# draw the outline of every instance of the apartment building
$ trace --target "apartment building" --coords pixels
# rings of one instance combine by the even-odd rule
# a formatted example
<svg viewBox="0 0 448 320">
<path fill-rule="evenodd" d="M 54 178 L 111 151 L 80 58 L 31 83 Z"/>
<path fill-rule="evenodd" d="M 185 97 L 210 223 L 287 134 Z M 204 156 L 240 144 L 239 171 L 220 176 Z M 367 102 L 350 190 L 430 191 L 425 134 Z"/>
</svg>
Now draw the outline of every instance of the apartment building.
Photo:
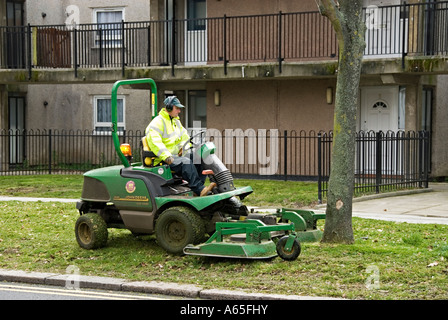
<svg viewBox="0 0 448 320">
<path fill-rule="evenodd" d="M 159 106 L 164 95 L 176 94 L 187 107 L 181 118 L 186 126 L 218 129 L 242 129 L 315 132 L 332 130 L 338 54 L 337 43 L 329 21 L 318 13 L 315 1 L 263 0 L 62 0 L 0 0 L 0 21 L 3 50 L 0 57 L 0 129 L 51 129 L 109 131 L 110 88 L 114 81 L 126 78 L 151 77 L 158 83 Z M 448 65 L 445 60 L 448 53 L 448 3 L 443 1 L 365 0 L 366 46 L 362 72 L 358 113 L 358 131 L 427 131 L 431 133 L 431 176 L 436 177 L 448 176 L 448 148 L 445 142 L 448 138 Z M 150 119 L 148 91 L 128 87 L 119 93 L 119 126 L 121 130 L 144 130 Z"/>
</svg>

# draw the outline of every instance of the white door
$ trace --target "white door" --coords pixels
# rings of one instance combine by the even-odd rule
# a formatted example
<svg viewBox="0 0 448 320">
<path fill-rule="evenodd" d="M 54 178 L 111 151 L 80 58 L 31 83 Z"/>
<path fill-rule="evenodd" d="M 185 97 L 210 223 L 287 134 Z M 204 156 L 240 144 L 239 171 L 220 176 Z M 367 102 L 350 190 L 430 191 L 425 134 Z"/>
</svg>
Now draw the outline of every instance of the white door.
<svg viewBox="0 0 448 320">
<path fill-rule="evenodd" d="M 367 87 L 361 88 L 361 130 L 366 131 L 372 130 L 377 132 L 380 131 L 386 132 L 390 130 L 394 131 L 398 131 L 398 100 L 399 86 L 393 86 L 387 87 L 383 86 L 381 87 Z"/>
<path fill-rule="evenodd" d="M 187 19 L 185 23 L 186 32 L 185 37 L 185 65 L 191 65 L 206 64 L 207 60 L 207 36 L 206 5 L 206 0 L 186 0 L 186 15 Z"/>
<path fill-rule="evenodd" d="M 389 130 L 395 132 L 388 137 L 393 137 L 396 133 L 398 129 L 398 116 L 399 86 L 384 86 L 382 87 L 365 87 L 361 88 L 361 130 L 365 132 L 370 138 L 357 146 L 363 149 L 358 151 L 362 153 L 361 161 L 356 165 L 357 173 L 372 174 L 376 174 L 376 150 L 375 137 L 377 132 L 382 131 L 384 137 Z M 394 174 L 397 170 L 394 159 L 397 155 L 393 139 L 384 139 L 382 151 L 382 174 Z"/>
<path fill-rule="evenodd" d="M 392 55 L 400 56 L 403 50 L 403 33 L 407 34 L 408 30 L 407 19 L 401 18 L 401 13 L 400 0 L 364 0 L 364 5 L 366 8 L 366 30 L 365 39 L 366 43 L 365 54 L 367 58 L 372 55 L 376 58 L 384 56 L 385 57 L 389 57 Z M 404 47 L 406 51 L 407 45 L 407 37 L 406 35 Z"/>
</svg>

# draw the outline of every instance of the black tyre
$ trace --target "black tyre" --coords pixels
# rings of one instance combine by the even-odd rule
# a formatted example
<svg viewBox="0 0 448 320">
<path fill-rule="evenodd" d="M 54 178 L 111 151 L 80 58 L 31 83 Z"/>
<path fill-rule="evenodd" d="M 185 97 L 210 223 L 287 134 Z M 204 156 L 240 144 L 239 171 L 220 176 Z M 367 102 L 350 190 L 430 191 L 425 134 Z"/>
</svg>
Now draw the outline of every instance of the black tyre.
<svg viewBox="0 0 448 320">
<path fill-rule="evenodd" d="M 156 222 L 155 229 L 156 237 L 159 245 L 168 252 L 174 254 L 183 254 L 183 248 L 189 244 L 197 244 L 203 239 L 205 232 L 205 224 L 195 210 L 187 207 L 172 207 L 162 212 Z"/>
<path fill-rule="evenodd" d="M 87 249 L 95 249 L 100 248 L 105 246 L 107 242 L 108 234 L 107 225 L 104 220 L 100 215 L 93 213 L 89 213 L 80 216 L 77 220 L 75 227 L 75 233 L 77 241 L 80 247 Z"/>
<path fill-rule="evenodd" d="M 297 258 L 300 254 L 301 250 L 300 242 L 296 239 L 294 239 L 294 242 L 292 247 L 290 251 L 286 251 L 285 249 L 286 241 L 287 243 L 289 237 L 287 236 L 283 236 L 285 237 L 280 238 L 278 242 L 277 241 L 276 249 L 278 254 L 282 259 L 290 261 L 297 259 Z"/>
</svg>

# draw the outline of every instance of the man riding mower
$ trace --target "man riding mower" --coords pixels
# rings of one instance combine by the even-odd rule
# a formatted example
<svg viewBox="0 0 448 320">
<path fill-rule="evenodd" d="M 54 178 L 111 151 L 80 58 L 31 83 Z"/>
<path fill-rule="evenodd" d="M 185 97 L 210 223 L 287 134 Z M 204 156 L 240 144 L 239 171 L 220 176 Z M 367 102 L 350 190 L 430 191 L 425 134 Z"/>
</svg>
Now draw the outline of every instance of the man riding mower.
<svg viewBox="0 0 448 320">
<path fill-rule="evenodd" d="M 278 254 L 285 260 L 294 260 L 300 255 L 300 247 L 299 238 L 304 235 L 312 238 L 319 237 L 319 232 L 316 228 L 316 220 L 324 218 L 307 210 L 280 209 L 276 214 L 266 214 L 250 213 L 248 209 L 241 201 L 254 191 L 250 186 L 234 187 L 232 174 L 215 154 L 215 144 L 203 141 L 203 131 L 189 138 L 176 115 L 166 118 L 164 112 L 169 115 L 169 110 L 165 108 L 160 113 L 158 121 L 155 115 L 157 108 L 157 87 L 152 79 L 117 80 L 112 89 L 112 140 L 121 164 L 92 170 L 85 173 L 82 195 L 76 206 L 80 214 L 75 226 L 75 233 L 78 244 L 84 249 L 94 249 L 106 246 L 109 228 L 121 228 L 130 230 L 134 234 L 155 234 L 157 242 L 168 253 L 255 259 L 262 259 L 274 257 Z M 131 163 L 131 151 L 128 144 L 120 145 L 117 127 L 117 91 L 120 85 L 148 84 L 151 91 L 151 106 L 153 119 L 141 141 L 141 162 Z M 176 157 L 188 159 L 190 165 L 189 170 L 196 169 L 196 164 L 201 164 L 203 172 L 199 172 L 198 177 L 203 180 L 206 174 L 210 181 L 209 187 L 189 181 L 182 177 L 185 170 L 177 168 Z M 177 98 L 165 100 L 166 107 L 180 108 Z M 180 149 L 184 152 L 188 150 L 193 157 L 177 156 Z M 200 143 L 194 140 L 199 137 Z"/>
</svg>

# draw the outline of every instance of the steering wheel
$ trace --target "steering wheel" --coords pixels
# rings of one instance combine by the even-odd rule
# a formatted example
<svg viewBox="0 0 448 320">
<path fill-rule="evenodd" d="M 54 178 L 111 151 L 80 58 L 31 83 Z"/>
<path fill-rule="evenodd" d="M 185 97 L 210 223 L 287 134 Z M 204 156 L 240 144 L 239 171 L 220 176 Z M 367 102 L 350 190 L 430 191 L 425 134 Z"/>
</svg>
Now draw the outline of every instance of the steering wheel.
<svg viewBox="0 0 448 320">
<path fill-rule="evenodd" d="M 202 130 L 197 133 L 191 136 L 189 140 L 185 142 L 181 149 L 182 149 L 183 153 L 188 150 L 193 149 L 195 149 L 201 146 L 203 142 L 203 136 L 206 131 L 207 130 Z M 193 141 L 197 136 L 201 136 L 200 142 L 198 143 L 197 143 Z M 192 144 L 187 148 L 186 148 L 188 144 Z"/>
</svg>

